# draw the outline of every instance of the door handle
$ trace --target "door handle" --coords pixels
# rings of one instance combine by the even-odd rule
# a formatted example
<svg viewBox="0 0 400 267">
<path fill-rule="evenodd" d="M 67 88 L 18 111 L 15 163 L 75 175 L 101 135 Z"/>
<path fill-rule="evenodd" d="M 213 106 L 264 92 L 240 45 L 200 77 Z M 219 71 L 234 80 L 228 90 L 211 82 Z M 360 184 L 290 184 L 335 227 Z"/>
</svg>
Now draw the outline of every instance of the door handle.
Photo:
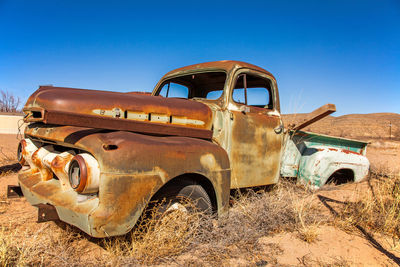
<svg viewBox="0 0 400 267">
<path fill-rule="evenodd" d="M 239 110 L 244 114 L 249 113 L 250 112 L 250 108 L 246 106 L 242 105 L 244 106 L 240 106 Z"/>
<path fill-rule="evenodd" d="M 282 133 L 282 132 L 284 128 L 283 124 L 280 124 L 278 127 L 274 128 L 275 133 L 278 134 Z"/>
</svg>

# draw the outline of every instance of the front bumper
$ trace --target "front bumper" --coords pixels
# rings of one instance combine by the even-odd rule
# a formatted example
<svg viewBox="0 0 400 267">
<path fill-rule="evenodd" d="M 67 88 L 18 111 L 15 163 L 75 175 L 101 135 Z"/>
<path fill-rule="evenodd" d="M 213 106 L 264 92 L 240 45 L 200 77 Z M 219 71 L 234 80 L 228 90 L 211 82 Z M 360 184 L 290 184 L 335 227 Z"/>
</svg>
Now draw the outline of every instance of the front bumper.
<svg viewBox="0 0 400 267">
<path fill-rule="evenodd" d="M 29 170 L 20 173 L 18 179 L 24 196 L 31 205 L 46 204 L 50 204 L 55 207 L 60 220 L 77 227 L 91 236 L 99 237 L 103 237 L 105 234 L 98 233 L 92 226 L 89 219 L 91 214 L 99 205 L 99 199 L 96 195 L 88 199 L 80 200 L 78 194 L 72 189 L 68 190 L 62 189 L 59 180 L 53 179 L 47 181 L 43 181 L 39 172 L 33 173 Z"/>
</svg>

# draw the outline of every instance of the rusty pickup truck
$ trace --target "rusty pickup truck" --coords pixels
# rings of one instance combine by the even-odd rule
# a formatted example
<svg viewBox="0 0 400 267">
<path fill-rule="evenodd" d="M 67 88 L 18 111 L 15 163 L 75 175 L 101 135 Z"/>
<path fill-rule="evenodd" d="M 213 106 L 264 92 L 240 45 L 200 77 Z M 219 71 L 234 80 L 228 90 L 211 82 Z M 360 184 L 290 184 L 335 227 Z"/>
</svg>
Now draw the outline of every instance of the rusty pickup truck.
<svg viewBox="0 0 400 267">
<path fill-rule="evenodd" d="M 18 159 L 24 167 L 20 173 L 18 186 L 27 200 L 39 209 L 39 221 L 54 220 L 58 219 L 75 226 L 94 237 L 123 235 L 132 229 L 150 202 L 168 199 L 169 209 L 178 207 L 183 199 L 192 199 L 199 210 L 211 211 L 220 216 L 227 214 L 231 189 L 269 185 L 277 183 L 281 176 L 298 178 L 300 182 L 317 189 L 331 179 L 344 178 L 359 181 L 368 174 L 369 163 L 365 156 L 367 144 L 359 141 L 320 135 L 301 131 L 303 127 L 334 111 L 334 105 L 327 105 L 311 114 L 309 119 L 296 127 L 284 128 L 280 112 L 280 105 L 277 84 L 273 75 L 264 69 L 247 63 L 235 61 L 219 61 L 193 65 L 173 70 L 161 78 L 151 94 L 138 92 L 126 93 L 43 86 L 31 95 L 24 107 L 26 128 L 18 149 Z"/>
</svg>

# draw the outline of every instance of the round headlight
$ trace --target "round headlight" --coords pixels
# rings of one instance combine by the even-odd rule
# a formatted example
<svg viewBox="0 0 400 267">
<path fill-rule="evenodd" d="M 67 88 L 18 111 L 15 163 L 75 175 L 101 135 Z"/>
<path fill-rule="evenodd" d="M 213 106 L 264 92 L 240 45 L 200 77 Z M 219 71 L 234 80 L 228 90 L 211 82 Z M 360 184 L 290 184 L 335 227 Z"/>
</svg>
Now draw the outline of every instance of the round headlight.
<svg viewBox="0 0 400 267">
<path fill-rule="evenodd" d="M 87 169 L 85 161 L 80 155 L 76 155 L 71 161 L 68 174 L 69 176 L 69 181 L 72 188 L 78 192 L 82 192 L 85 188 L 87 179 Z"/>
<path fill-rule="evenodd" d="M 99 165 L 96 159 L 91 155 L 87 153 L 83 153 L 77 155 L 73 157 L 70 163 L 68 173 L 69 181 L 72 188 L 79 193 L 94 193 L 98 191 L 99 184 L 100 170 Z"/>
</svg>

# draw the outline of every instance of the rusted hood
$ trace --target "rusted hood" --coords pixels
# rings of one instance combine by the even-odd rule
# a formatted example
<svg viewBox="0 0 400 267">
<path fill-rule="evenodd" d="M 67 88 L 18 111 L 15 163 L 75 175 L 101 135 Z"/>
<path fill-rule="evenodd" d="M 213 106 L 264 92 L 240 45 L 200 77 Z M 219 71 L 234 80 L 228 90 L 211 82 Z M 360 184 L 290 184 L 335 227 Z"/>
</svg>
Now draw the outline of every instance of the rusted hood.
<svg viewBox="0 0 400 267">
<path fill-rule="evenodd" d="M 41 122 L 49 124 L 67 125 L 130 131 L 138 132 L 206 138 L 211 138 L 212 113 L 207 105 L 192 100 L 173 98 L 167 98 L 142 94 L 79 89 L 47 86 L 42 86 L 30 96 L 23 110 L 27 114 L 25 122 Z"/>
</svg>

